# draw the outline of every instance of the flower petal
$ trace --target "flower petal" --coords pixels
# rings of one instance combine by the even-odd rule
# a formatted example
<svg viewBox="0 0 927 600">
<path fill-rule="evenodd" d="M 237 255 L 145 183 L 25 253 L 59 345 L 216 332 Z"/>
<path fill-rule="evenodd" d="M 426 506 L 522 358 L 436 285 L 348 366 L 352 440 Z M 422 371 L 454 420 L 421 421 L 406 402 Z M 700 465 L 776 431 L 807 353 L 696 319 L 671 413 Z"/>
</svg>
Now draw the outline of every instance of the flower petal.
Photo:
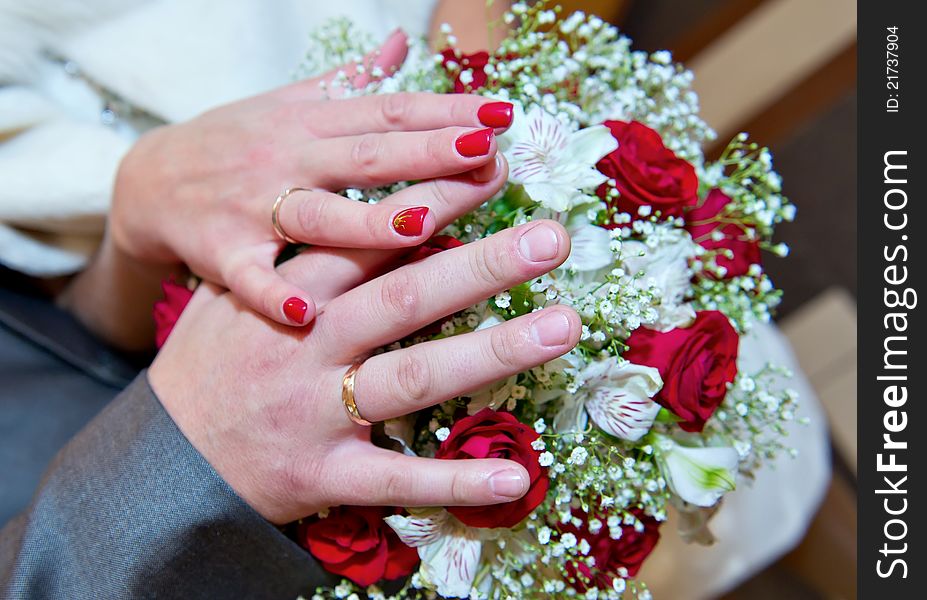
<svg viewBox="0 0 927 600">
<path fill-rule="evenodd" d="M 389 419 L 384 422 L 384 431 L 385 435 L 399 444 L 404 454 L 408 456 L 418 456 L 411 447 L 414 437 L 414 418 L 410 415 L 404 415 L 404 416 L 392 419 Z"/>
<path fill-rule="evenodd" d="M 581 164 L 587 166 L 593 166 L 604 157 L 618 148 L 618 143 L 607 126 L 601 125 L 595 125 L 575 132 L 570 136 L 566 152 L 573 164 Z"/>
<path fill-rule="evenodd" d="M 412 547 L 419 547 L 436 542 L 440 537 L 449 516 L 445 510 L 441 509 L 432 513 L 417 516 L 393 515 L 386 517 L 385 521 L 405 544 Z"/>
<path fill-rule="evenodd" d="M 631 441 L 638 440 L 650 431 L 654 420 L 660 409 L 659 405 L 651 399 L 661 388 L 663 383 L 658 370 L 650 367 L 626 362 L 610 369 L 606 377 L 591 385 L 585 407 L 590 417 L 599 428 L 616 437 Z"/>
<path fill-rule="evenodd" d="M 736 450 L 730 447 L 719 447 L 693 448 L 681 446 L 664 437 L 660 447 L 664 448 L 661 453 L 669 486 L 678 496 L 688 503 L 703 507 L 714 506 L 723 494 L 735 488 L 736 469 L 739 461 L 739 456 Z"/>
<path fill-rule="evenodd" d="M 448 598 L 468 598 L 479 566 L 482 547 L 482 542 L 469 534 L 468 528 L 459 523 L 449 521 L 443 535 L 435 542 L 419 548 L 419 554 L 422 560 L 421 574 L 432 585 L 441 596 Z"/>
<path fill-rule="evenodd" d="M 570 236 L 572 245 L 570 254 L 564 265 L 565 268 L 574 268 L 580 271 L 594 271 L 610 265 L 614 262 L 615 257 L 610 248 L 611 237 L 609 232 L 603 228 L 588 224 L 570 229 Z"/>
<path fill-rule="evenodd" d="M 568 210 L 572 207 L 572 199 L 578 195 L 577 189 L 569 185 L 562 185 L 557 182 L 550 181 L 542 183 L 528 183 L 524 184 L 525 191 L 531 199 L 556 212 L 564 212 Z"/>
</svg>

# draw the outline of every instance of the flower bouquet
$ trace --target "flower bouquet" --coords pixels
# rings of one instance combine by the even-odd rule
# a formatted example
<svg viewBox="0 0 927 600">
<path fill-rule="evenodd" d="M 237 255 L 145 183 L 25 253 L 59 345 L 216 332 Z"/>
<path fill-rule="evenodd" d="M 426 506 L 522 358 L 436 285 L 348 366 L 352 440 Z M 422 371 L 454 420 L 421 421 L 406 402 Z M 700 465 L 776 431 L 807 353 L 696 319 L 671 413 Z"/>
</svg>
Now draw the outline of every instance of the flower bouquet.
<svg viewBox="0 0 927 600">
<path fill-rule="evenodd" d="M 706 162 L 700 147 L 715 135 L 699 117 L 691 73 L 673 62 L 668 52 L 632 52 L 629 40 L 599 18 L 578 12 L 561 19 L 559 7 L 518 2 L 504 15 L 505 36 L 496 52 L 467 55 L 456 49 L 452 31 L 443 27 L 447 49 L 435 56 L 422 42 L 411 41 L 407 62 L 395 73 L 374 72 L 364 88 L 355 88 L 344 72 L 331 81 L 353 95 L 413 91 L 473 93 L 513 104 L 514 123 L 497 141 L 511 168 L 507 185 L 490 201 L 444 230 L 420 251 L 437 252 L 537 218 L 556 219 L 571 232 L 572 254 L 561 267 L 446 319 L 431 331 L 384 350 L 490 327 L 557 302 L 575 307 L 584 322 L 581 343 L 568 355 L 465 396 L 383 425 L 383 439 L 402 453 L 451 460 L 502 456 L 522 463 L 530 475 L 530 489 L 519 501 L 487 507 L 336 507 L 299 523 L 298 539 L 329 571 L 344 578 L 338 587 L 317 589 L 313 598 L 538 598 L 580 596 L 587 598 L 649 598 L 650 592 L 635 576 L 658 540 L 669 509 L 682 512 L 691 540 L 711 539 L 705 525 L 727 492 L 784 449 L 785 423 L 793 418 L 797 396 L 775 382 L 789 373 L 771 366 L 752 373 L 738 371 L 738 342 L 756 320 L 767 321 L 780 296 L 761 266 L 761 249 L 784 257 L 788 248 L 771 242 L 775 224 L 792 219 L 796 210 L 783 196 L 768 150 L 737 136 L 717 161 Z M 341 19 L 315 32 L 303 75 L 314 75 L 363 56 L 374 44 Z M 373 203 L 407 184 L 387 188 L 344 191 L 352 199 Z"/>
</svg>

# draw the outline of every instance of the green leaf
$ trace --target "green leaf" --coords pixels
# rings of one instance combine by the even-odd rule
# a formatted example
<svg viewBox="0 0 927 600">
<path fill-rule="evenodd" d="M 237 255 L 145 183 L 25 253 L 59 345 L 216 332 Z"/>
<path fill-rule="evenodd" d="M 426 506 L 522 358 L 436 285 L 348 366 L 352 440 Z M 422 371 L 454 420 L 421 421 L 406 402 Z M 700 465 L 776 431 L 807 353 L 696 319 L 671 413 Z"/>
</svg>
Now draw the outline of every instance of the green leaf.
<svg viewBox="0 0 927 600">
<path fill-rule="evenodd" d="M 682 419 L 667 409 L 662 407 L 656 416 L 655 421 L 661 423 L 677 423 L 682 421 Z"/>
</svg>

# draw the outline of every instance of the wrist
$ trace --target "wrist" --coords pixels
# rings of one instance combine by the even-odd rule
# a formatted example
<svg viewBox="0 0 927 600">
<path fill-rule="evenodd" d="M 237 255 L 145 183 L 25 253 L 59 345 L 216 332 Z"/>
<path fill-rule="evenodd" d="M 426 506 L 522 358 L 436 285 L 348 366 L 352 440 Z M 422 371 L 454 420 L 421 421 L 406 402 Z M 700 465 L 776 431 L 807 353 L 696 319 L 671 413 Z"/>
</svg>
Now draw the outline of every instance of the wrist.
<svg viewBox="0 0 927 600">
<path fill-rule="evenodd" d="M 162 126 L 143 134 L 123 158 L 117 171 L 113 190 L 112 205 L 107 227 L 107 239 L 114 249 L 129 258 L 148 264 L 168 264 L 182 262 L 169 244 L 158 213 L 158 190 L 173 189 L 172 185 L 166 181 L 169 171 L 162 162 L 160 155 L 169 126 Z"/>
</svg>

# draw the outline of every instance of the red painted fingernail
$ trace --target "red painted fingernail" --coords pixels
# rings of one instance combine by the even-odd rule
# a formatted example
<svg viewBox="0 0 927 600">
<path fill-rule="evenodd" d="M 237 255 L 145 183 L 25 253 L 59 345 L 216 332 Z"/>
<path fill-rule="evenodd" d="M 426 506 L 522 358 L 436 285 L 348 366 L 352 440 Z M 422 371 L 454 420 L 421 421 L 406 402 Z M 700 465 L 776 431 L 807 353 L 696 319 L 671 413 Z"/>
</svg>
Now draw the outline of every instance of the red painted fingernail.
<svg viewBox="0 0 927 600">
<path fill-rule="evenodd" d="M 414 207 L 403 210 L 395 215 L 392 221 L 392 226 L 395 231 L 401 235 L 406 236 L 417 236 L 422 234 L 424 221 L 429 211 L 429 207 Z"/>
<path fill-rule="evenodd" d="M 283 307 L 283 311 L 286 317 L 292 322 L 299 324 L 303 323 L 308 307 L 307 303 L 298 297 L 291 297 L 284 302 Z"/>
<path fill-rule="evenodd" d="M 458 153 L 465 157 L 473 157 L 486 155 L 489 151 L 494 132 L 493 128 L 488 128 L 470 132 L 460 136 L 455 143 Z"/>
<path fill-rule="evenodd" d="M 477 116 L 481 123 L 487 127 L 500 128 L 508 127 L 512 123 L 513 117 L 513 106 L 511 103 L 499 101 L 485 104 L 478 109 Z"/>
</svg>

